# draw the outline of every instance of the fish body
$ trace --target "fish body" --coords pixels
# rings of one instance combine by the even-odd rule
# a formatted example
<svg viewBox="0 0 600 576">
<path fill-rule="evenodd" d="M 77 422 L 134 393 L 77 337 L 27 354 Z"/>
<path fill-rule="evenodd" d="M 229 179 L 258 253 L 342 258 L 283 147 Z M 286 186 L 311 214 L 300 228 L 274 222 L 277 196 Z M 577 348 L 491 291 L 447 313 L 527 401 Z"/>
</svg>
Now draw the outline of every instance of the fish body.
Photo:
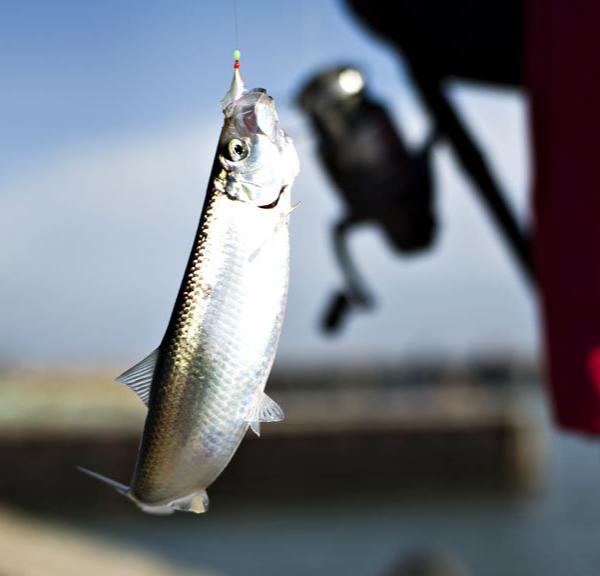
<svg viewBox="0 0 600 576">
<path fill-rule="evenodd" d="M 272 98 L 263 89 L 245 90 L 237 68 L 231 88 L 223 101 L 225 119 L 198 229 L 184 276 L 166 333 L 157 350 L 118 379 L 133 388 L 148 405 L 148 412 L 131 486 L 125 486 L 85 470 L 92 475 L 109 483 L 147 512 L 166 513 L 176 510 L 203 512 L 208 508 L 207 488 L 226 467 L 250 426 L 258 433 L 260 421 L 275 421 L 283 419 L 282 409 L 263 392 L 274 359 L 285 313 L 289 272 L 289 240 L 288 221 L 291 210 L 291 187 L 298 170 L 298 161 L 292 141 L 281 128 Z"/>
</svg>

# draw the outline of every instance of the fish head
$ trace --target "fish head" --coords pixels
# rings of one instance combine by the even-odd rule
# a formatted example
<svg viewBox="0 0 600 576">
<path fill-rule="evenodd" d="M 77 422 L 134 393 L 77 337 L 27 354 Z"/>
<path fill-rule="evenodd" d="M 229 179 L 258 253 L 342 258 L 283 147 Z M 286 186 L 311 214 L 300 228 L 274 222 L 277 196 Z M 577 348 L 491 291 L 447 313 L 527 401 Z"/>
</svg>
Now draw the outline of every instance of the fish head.
<svg viewBox="0 0 600 576">
<path fill-rule="evenodd" d="M 285 190 L 289 190 L 299 170 L 299 162 L 292 140 L 281 127 L 273 98 L 267 94 L 265 89 L 257 88 L 252 90 L 245 90 L 224 102 L 225 123 L 220 138 L 218 156 L 222 170 L 221 174 L 224 191 L 230 198 L 262 207 L 276 207 Z M 285 194 L 289 206 L 289 194 Z"/>
</svg>

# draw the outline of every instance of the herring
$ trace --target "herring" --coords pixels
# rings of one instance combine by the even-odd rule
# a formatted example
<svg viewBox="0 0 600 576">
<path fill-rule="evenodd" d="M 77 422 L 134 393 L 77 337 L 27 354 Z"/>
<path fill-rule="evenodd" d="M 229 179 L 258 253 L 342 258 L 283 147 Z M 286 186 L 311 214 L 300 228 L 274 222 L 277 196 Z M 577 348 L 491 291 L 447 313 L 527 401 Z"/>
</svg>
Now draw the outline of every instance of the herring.
<svg viewBox="0 0 600 576">
<path fill-rule="evenodd" d="M 300 167 L 292 141 L 281 128 L 273 99 L 261 88 L 246 91 L 236 63 L 231 87 L 221 102 L 225 118 L 198 228 L 182 282 L 164 338 L 155 351 L 116 379 L 132 388 L 149 407 L 131 485 L 127 486 L 85 469 L 80 470 L 106 483 L 133 501 L 145 512 L 163 514 L 177 510 L 201 513 L 208 510 L 207 488 L 219 476 L 235 453 L 249 427 L 258 435 L 260 422 L 283 420 L 283 410 L 263 392 L 277 348 L 286 306 L 289 271 L 289 245 L 288 218 L 291 211 L 291 187 Z"/>
</svg>

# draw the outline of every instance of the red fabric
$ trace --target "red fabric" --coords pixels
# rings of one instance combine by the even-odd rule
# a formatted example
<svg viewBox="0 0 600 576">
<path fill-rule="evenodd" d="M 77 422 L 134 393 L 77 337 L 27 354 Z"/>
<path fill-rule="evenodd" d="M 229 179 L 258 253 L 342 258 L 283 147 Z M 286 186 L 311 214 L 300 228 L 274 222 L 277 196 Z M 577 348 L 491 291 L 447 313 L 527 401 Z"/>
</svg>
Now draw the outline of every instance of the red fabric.
<svg viewBox="0 0 600 576">
<path fill-rule="evenodd" d="M 526 19 L 526 81 L 530 94 L 534 149 L 534 194 L 536 266 L 540 280 L 548 375 L 553 398 L 554 412 L 557 423 L 566 429 L 600 435 L 600 83 L 600 2 L 577 0 L 528 0 Z"/>
</svg>

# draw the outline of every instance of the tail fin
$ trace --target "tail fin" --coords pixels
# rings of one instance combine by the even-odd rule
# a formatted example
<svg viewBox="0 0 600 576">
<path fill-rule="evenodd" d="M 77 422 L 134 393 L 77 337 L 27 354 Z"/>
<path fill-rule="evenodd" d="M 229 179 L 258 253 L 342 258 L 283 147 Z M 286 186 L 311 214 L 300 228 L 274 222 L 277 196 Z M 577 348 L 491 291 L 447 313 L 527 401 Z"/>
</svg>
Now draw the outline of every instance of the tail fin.
<svg viewBox="0 0 600 576">
<path fill-rule="evenodd" d="M 90 470 L 83 467 L 78 466 L 77 469 L 81 472 L 109 485 L 114 489 L 120 494 L 127 496 L 129 492 L 129 487 L 95 472 Z"/>
<path fill-rule="evenodd" d="M 130 491 L 129 487 L 88 469 L 78 466 L 79 471 L 108 485 L 120 494 L 125 496 L 131 500 L 143 511 L 148 513 L 160 515 L 171 514 L 177 510 L 198 513 L 202 513 L 208 511 L 208 497 L 205 490 L 199 490 L 181 498 L 162 504 L 148 504 L 135 498 Z"/>
<path fill-rule="evenodd" d="M 174 512 L 174 509 L 168 505 L 164 506 L 157 506 L 147 505 L 139 501 L 133 497 L 128 486 L 113 480 L 100 474 L 80 466 L 76 468 L 81 472 L 110 486 L 117 492 L 135 502 L 138 507 L 145 512 L 162 515 L 165 514 L 170 514 Z"/>
</svg>

